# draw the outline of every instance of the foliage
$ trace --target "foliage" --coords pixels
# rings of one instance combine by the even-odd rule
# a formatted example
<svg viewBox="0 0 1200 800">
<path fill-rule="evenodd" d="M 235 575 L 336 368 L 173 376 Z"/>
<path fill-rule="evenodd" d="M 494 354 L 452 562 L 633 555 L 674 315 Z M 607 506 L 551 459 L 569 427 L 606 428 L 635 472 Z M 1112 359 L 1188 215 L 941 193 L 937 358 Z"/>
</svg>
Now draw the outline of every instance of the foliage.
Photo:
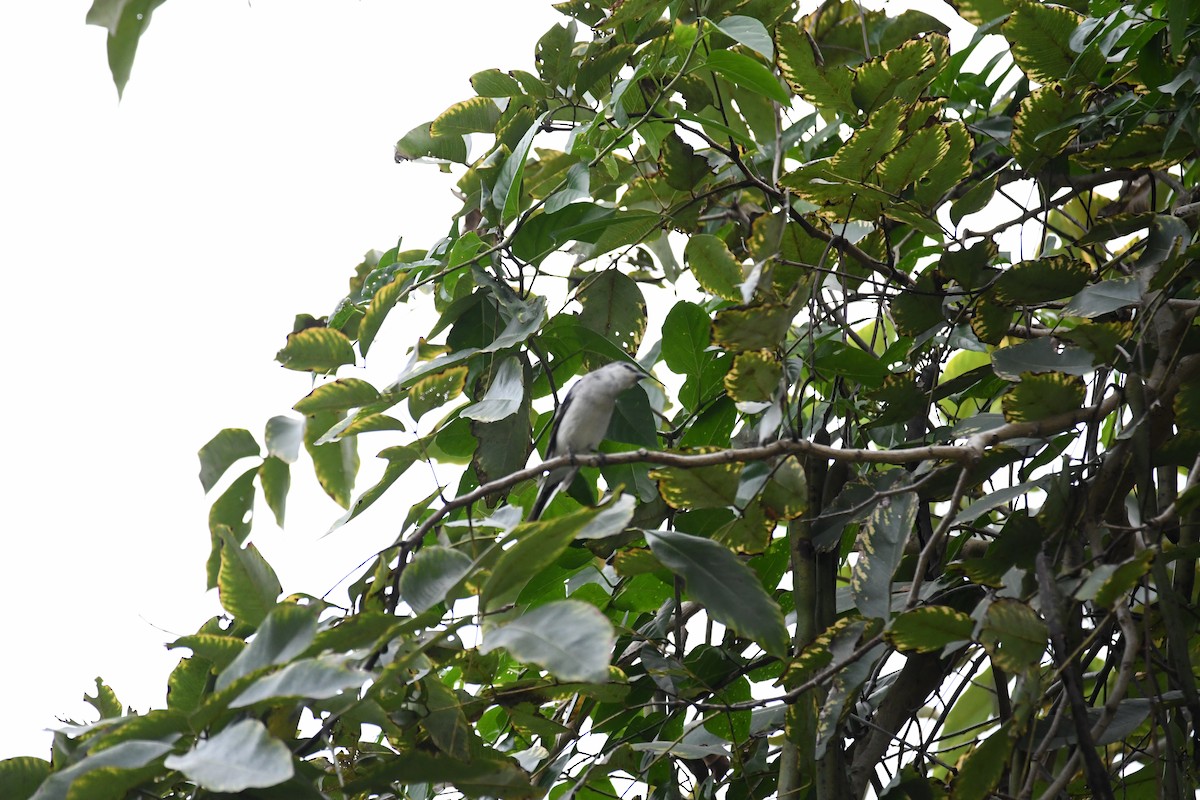
<svg viewBox="0 0 1200 800">
<path fill-rule="evenodd" d="M 203 488 L 214 489 L 237 460 L 258 460 L 213 502 L 208 577 L 228 613 L 172 645 L 188 652 L 170 678 L 167 708 L 135 715 L 98 682 L 98 722 L 59 731 L 52 758 L 0 761 L 0 794 L 7 798 L 177 797 L 199 790 L 249 797 L 428 797 L 451 789 L 471 797 L 711 796 L 918 797 L 1194 796 L 1200 699 L 1195 677 L 1200 415 L 1197 174 L 1200 8 L 1183 0 L 959 1 L 976 37 L 952 48 L 942 22 L 913 10 L 890 16 L 833 0 L 804 16 L 787 0 L 566 0 L 563 21 L 536 42 L 537 72 L 488 70 L 471 79 L 475 94 L 400 139 L 396 158 L 449 164 L 464 202 L 446 237 L 427 249 L 374 252 L 353 274 L 350 293 L 327 319 L 301 318 L 278 360 L 329 378 L 266 428 L 265 458 L 247 430 L 224 430 L 201 450 Z M 279 520 L 302 443 L 324 490 L 355 519 L 422 462 L 461 473 L 457 486 L 414 504 L 394 545 L 366 561 L 344 607 L 282 592 L 274 571 L 248 541 L 257 487 Z M 582 476 L 535 522 L 521 521 L 543 466 L 526 467 L 567 381 L 601 363 L 634 357 L 668 388 L 634 389 L 620 400 L 603 456 L 581 456 Z M 401 304 L 432 303 L 439 316 L 396 383 L 379 388 L 351 374 Z M 384 442 L 385 477 L 355 499 L 359 438 Z"/>
</svg>

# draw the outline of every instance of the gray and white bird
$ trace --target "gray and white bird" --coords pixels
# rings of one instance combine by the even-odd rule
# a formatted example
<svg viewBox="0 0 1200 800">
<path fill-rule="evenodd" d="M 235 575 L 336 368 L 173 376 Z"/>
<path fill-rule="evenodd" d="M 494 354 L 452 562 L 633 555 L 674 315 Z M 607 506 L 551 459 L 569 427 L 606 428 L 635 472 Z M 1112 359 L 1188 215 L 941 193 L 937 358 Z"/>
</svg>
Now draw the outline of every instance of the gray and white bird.
<svg viewBox="0 0 1200 800">
<path fill-rule="evenodd" d="M 603 366 L 581 377 L 569 391 L 557 410 L 552 423 L 546 454 L 546 460 L 569 454 L 578 455 L 594 453 L 606 434 L 618 396 L 649 376 L 637 366 L 627 362 L 615 362 Z M 570 486 L 580 468 L 570 465 L 552 471 L 543 477 L 541 485 L 528 517 L 530 521 L 538 519 L 545 507 L 560 487 Z"/>
</svg>

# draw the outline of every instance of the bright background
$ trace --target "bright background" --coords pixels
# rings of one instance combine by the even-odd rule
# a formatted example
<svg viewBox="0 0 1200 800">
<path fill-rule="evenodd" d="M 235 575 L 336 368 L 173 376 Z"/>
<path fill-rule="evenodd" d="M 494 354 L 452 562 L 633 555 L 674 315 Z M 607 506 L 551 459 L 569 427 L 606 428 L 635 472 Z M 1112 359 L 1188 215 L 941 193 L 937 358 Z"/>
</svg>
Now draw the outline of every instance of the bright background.
<svg viewBox="0 0 1200 800">
<path fill-rule="evenodd" d="M 444 2 L 273 0 L 171 0 L 154 14 L 120 105 L 107 68 L 104 29 L 83 24 L 90 0 L 6 4 L 0 47 L 0 294 L 4 307 L 0 540 L 0 585 L 10 609 L 0 645 L 0 756 L 46 756 L 56 716 L 91 722 L 96 714 L 81 701 L 99 675 L 139 712 L 164 705 L 167 676 L 179 657 L 162 646 L 220 611 L 214 593 L 204 593 L 208 504 L 199 486 L 196 450 L 222 427 L 247 427 L 262 442 L 262 425 L 308 392 L 310 380 L 273 362 L 296 313 L 328 314 L 366 249 L 428 246 L 444 235 L 455 207 L 451 179 L 429 165 L 392 163 L 392 146 L 401 135 L 471 93 L 468 76 L 488 67 L 533 69 L 533 42 L 561 17 L 546 0 L 455 0 Z M 252 537 L 275 567 L 286 592 L 322 593 L 399 528 L 395 509 L 376 511 L 322 539 L 342 510 L 322 496 L 304 460 L 295 467 L 286 532 L 260 512 Z M 408 338 L 421 328 L 389 318 L 370 361 L 383 374 L 399 372 Z M 376 477 L 374 443 L 363 445 L 360 491 Z"/>
</svg>

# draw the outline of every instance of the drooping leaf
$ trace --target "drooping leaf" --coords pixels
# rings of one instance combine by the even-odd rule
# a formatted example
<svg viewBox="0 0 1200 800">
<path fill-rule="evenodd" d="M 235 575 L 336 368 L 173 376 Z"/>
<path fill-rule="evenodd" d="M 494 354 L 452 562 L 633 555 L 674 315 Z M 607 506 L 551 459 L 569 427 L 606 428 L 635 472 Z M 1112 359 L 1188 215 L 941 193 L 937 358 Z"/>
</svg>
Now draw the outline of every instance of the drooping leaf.
<svg viewBox="0 0 1200 800">
<path fill-rule="evenodd" d="M 168 768 L 178 770 L 201 787 L 210 791 L 233 793 L 249 789 L 275 786 L 291 778 L 295 771 L 290 750 L 283 742 L 271 736 L 262 722 L 255 719 L 244 719 L 234 723 L 210 738 L 199 741 L 192 750 L 182 755 L 172 755 L 164 762 Z"/>
<path fill-rule="evenodd" d="M 338 441 L 325 444 L 317 444 L 318 439 L 339 420 L 340 415 L 330 412 L 319 412 L 308 417 L 304 435 L 306 449 L 310 456 L 317 479 L 325 493 L 343 508 L 349 508 L 353 489 L 359 466 L 357 444 L 354 437 L 344 437 Z"/>
<path fill-rule="evenodd" d="M 217 691 L 226 688 L 237 680 L 265 667 L 287 663 L 304 652 L 314 640 L 317 632 L 317 609 L 288 603 L 274 605 L 256 625 L 258 629 L 251 641 L 219 675 L 216 684 Z"/>
<path fill-rule="evenodd" d="M 980 636 L 980 641 L 996 665 L 1013 674 L 1023 673 L 1036 667 L 1047 646 L 1048 636 L 1046 625 L 1036 613 L 1025 603 L 1011 599 L 999 599 L 989 605 Z"/>
<path fill-rule="evenodd" d="M 860 557 L 851 571 L 850 584 L 858 610 L 865 616 L 880 619 L 889 619 L 891 611 L 892 578 L 903 554 L 904 547 L 913 529 L 918 505 L 917 495 L 913 492 L 904 492 L 881 498 L 865 521 L 861 524 L 857 541 Z"/>
<path fill-rule="evenodd" d="M 741 294 L 737 287 L 743 280 L 742 266 L 720 238 L 707 234 L 697 234 L 688 241 L 684 255 L 698 283 L 709 293 L 727 300 L 736 301 L 741 300 Z"/>
<path fill-rule="evenodd" d="M 758 643 L 772 655 L 782 655 L 787 651 L 788 637 L 779 606 L 764 589 L 756 575 L 725 547 L 711 540 L 674 531 L 646 531 L 647 540 L 655 557 L 669 569 L 684 579 L 687 593 L 703 605 L 712 617 L 741 635 Z"/>
<path fill-rule="evenodd" d="M 779 388 L 779 381 L 782 374 L 782 365 L 772 352 L 765 350 L 741 352 L 734 359 L 733 365 L 724 380 L 726 391 L 730 398 L 737 402 L 765 402 L 770 400 Z"/>
<path fill-rule="evenodd" d="M 463 579 L 472 568 L 473 562 L 470 556 L 457 550 L 439 546 L 429 546 L 421 549 L 402 574 L 399 586 L 401 595 L 418 615 L 445 600 L 447 593 Z"/>
<path fill-rule="evenodd" d="M 242 548 L 232 533 L 222 526 L 217 532 L 221 542 L 220 553 L 220 567 L 216 583 L 223 608 L 236 618 L 255 626 L 262 622 L 273 607 L 282 589 L 275 572 L 252 543 Z"/>
<path fill-rule="evenodd" d="M 198 455 L 201 467 L 200 480 L 203 488 L 206 493 L 216 484 L 231 465 L 242 458 L 259 456 L 260 450 L 252 434 L 243 429 L 223 429 L 199 450 Z"/>
<path fill-rule="evenodd" d="M 1005 725 L 994 732 L 960 759 L 957 765 L 957 774 L 953 787 L 953 800 L 983 800 L 991 795 L 1004 773 L 1014 743 Z"/>
<path fill-rule="evenodd" d="M 782 75 L 795 92 L 806 100 L 824 111 L 843 114 L 854 118 L 858 113 L 858 109 L 851 96 L 853 73 L 840 64 L 827 69 L 818 66 L 811 39 L 798 24 L 780 24 L 776 31 L 776 42 L 778 49 L 778 61 Z"/>
<path fill-rule="evenodd" d="M 608 667 L 616 637 L 611 624 L 603 614 L 592 605 L 574 600 L 563 600 L 540 606 L 498 627 L 484 631 L 480 652 L 485 653 L 503 647 L 516 661 L 540 665 L 560 680 L 569 681 L 607 682 Z"/>
<path fill-rule="evenodd" d="M 646 300 L 636 282 L 617 269 L 608 269 L 592 277 L 581 286 L 576 295 L 583 308 L 579 316 L 579 322 L 620 347 L 631 356 L 637 353 L 646 330 L 647 322 Z"/>
<path fill-rule="evenodd" d="M 510 357 L 501 361 L 495 370 L 487 391 L 483 398 L 462 410 L 460 416 L 481 422 L 494 422 L 508 417 L 517 412 L 521 406 L 524 395 L 523 371 L 517 358 Z"/>
<path fill-rule="evenodd" d="M 409 390 L 408 409 L 414 420 L 418 420 L 426 413 L 447 403 L 461 394 L 464 388 L 468 370 L 467 366 L 455 366 L 437 373 L 427 375 L 414 382 Z"/>
</svg>

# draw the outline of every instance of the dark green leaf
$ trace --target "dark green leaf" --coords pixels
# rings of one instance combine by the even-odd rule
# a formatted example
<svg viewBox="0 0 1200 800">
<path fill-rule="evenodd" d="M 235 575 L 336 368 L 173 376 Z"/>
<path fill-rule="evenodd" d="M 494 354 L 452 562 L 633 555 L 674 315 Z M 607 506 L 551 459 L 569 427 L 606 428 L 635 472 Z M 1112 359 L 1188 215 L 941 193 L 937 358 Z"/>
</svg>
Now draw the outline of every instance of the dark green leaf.
<svg viewBox="0 0 1200 800">
<path fill-rule="evenodd" d="M 220 537 L 220 567 L 216 582 L 222 606 L 231 616 L 256 627 L 274 606 L 282 588 L 274 571 L 252 544 L 240 548 L 237 540 L 227 528 L 219 528 L 215 534 Z"/>
<path fill-rule="evenodd" d="M 259 446 L 250 432 L 243 429 L 223 429 L 198 451 L 201 468 L 199 477 L 203 488 L 206 493 L 214 486 L 229 467 L 241 458 L 258 456 L 260 452 Z"/>
<path fill-rule="evenodd" d="M 705 64 L 715 72 L 736 85 L 786 106 L 790 104 L 791 100 L 789 93 L 781 84 L 778 78 L 765 66 L 751 57 L 726 50 L 715 50 L 709 54 Z"/>
<path fill-rule="evenodd" d="M 779 606 L 764 589 L 756 575 L 727 548 L 711 540 L 673 531 L 646 531 L 647 540 L 655 557 L 673 572 L 685 579 L 687 594 L 705 606 L 712 617 L 741 635 L 758 643 L 769 653 L 780 656 L 787 652 L 788 636 Z"/>
</svg>

